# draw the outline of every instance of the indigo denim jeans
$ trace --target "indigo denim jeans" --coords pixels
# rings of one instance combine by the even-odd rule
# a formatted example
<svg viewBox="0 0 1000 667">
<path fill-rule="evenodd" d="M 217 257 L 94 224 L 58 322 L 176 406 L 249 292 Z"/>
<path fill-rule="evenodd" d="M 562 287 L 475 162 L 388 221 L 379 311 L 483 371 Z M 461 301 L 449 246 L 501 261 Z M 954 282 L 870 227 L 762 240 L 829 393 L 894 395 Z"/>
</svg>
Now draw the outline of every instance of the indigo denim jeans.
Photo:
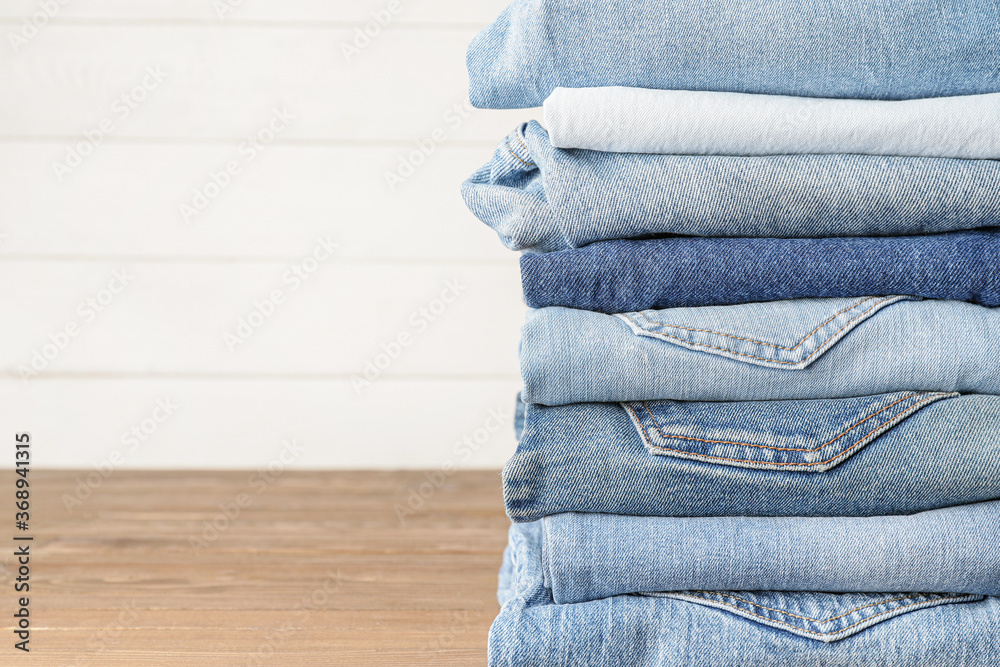
<svg viewBox="0 0 1000 667">
<path fill-rule="evenodd" d="M 991 307 L 1000 306 L 1000 232 L 982 230 L 920 236 L 811 239 L 760 239 L 672 238 L 597 242 L 586 247 L 549 253 L 524 253 L 520 263 L 525 298 L 529 307 L 563 306 L 612 314 L 652 309 L 735 304 L 803 298 L 903 294 L 927 298 L 968 301 Z"/>
</svg>

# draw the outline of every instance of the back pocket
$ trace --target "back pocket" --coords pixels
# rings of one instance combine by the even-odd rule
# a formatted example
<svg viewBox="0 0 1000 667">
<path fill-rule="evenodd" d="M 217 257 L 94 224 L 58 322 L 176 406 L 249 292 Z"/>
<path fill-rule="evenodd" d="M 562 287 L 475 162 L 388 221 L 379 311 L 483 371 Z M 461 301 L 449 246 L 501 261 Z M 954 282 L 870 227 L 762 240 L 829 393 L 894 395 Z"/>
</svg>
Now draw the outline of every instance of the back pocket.
<svg viewBox="0 0 1000 667">
<path fill-rule="evenodd" d="M 898 392 L 866 397 L 834 399 L 728 402 L 682 402 L 668 400 L 622 403 L 649 452 L 654 454 L 746 468 L 808 472 L 824 472 L 838 465 L 927 405 L 959 394 L 936 392 Z"/>
<path fill-rule="evenodd" d="M 663 597 L 685 601 L 722 610 L 770 627 L 811 639 L 829 643 L 844 639 L 882 622 L 913 611 L 946 604 L 973 602 L 983 600 L 986 596 L 970 595 L 914 593 L 910 594 L 844 594 L 801 592 L 757 592 L 688 591 L 684 592 L 637 594 L 648 597 Z"/>
<path fill-rule="evenodd" d="M 690 349 L 766 367 L 789 369 L 804 369 L 861 323 L 889 305 L 914 298 L 905 296 L 886 297 L 803 299 L 737 305 L 643 311 L 615 315 L 629 326 L 636 335 L 654 338 Z"/>
</svg>

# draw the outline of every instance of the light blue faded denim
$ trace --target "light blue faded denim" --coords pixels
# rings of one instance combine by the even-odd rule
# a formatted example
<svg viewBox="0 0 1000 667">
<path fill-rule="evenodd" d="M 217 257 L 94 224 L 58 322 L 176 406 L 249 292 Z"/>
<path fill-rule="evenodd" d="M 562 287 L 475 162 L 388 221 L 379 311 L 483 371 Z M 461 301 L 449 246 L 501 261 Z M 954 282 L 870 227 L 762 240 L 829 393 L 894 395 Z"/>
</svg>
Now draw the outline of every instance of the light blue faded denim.
<svg viewBox="0 0 1000 667">
<path fill-rule="evenodd" d="M 619 596 L 569 605 L 554 604 L 550 591 L 542 583 L 541 526 L 537 523 L 513 525 L 497 592 L 502 608 L 489 633 L 489 664 L 495 666 L 575 666 L 767 667 L 995 667 L 1000 661 L 1000 598 L 928 593 L 859 594 L 701 591 Z"/>
<path fill-rule="evenodd" d="M 863 516 L 903 514 L 968 503 L 1000 499 L 1000 396 L 903 392 L 858 398 L 716 403 L 704 402 L 648 401 L 629 403 L 587 403 L 553 407 L 518 404 L 522 423 L 517 450 L 503 469 L 503 490 L 507 514 L 516 522 L 533 521 L 554 513 L 580 512 L 679 517 L 724 516 Z"/>
<path fill-rule="evenodd" d="M 552 251 L 581 246 L 595 241 L 667 234 L 722 237 L 807 238 L 912 235 L 1000 225 L 1000 161 L 842 155 L 802 155 L 753 157 L 645 155 L 555 149 L 537 121 L 522 125 L 501 141 L 491 160 L 464 183 L 461 191 L 470 210 L 497 232 L 505 245 L 514 250 Z"/>
<path fill-rule="evenodd" d="M 874 593 L 923 591 L 1000 596 L 1000 500 L 945 508 L 904 516 L 851 517 L 737 517 L 677 518 L 568 513 L 543 518 L 543 581 L 557 603 L 575 603 L 623 594 L 712 589 L 747 591 L 793 591 Z"/>
<path fill-rule="evenodd" d="M 851 397 L 905 391 L 929 391 L 1000 394 L 1000 310 L 957 301 L 921 300 L 898 296 L 882 297 L 811 299 L 646 311 L 616 315 L 554 307 L 530 311 L 523 329 L 520 356 L 525 402 L 553 405 L 582 402 L 615 402 L 665 399 L 695 401 L 738 401 Z"/>
<path fill-rule="evenodd" d="M 1000 90 L 1000 5 L 994 0 L 911 0 L 905 3 L 887 3 L 876 0 L 842 0 L 834 4 L 800 0 L 516 0 L 471 42 L 467 56 L 472 104 L 485 108 L 518 108 L 539 106 L 555 87 L 625 86 L 680 90 L 706 90 L 842 98 L 900 99 L 995 92 Z"/>
</svg>

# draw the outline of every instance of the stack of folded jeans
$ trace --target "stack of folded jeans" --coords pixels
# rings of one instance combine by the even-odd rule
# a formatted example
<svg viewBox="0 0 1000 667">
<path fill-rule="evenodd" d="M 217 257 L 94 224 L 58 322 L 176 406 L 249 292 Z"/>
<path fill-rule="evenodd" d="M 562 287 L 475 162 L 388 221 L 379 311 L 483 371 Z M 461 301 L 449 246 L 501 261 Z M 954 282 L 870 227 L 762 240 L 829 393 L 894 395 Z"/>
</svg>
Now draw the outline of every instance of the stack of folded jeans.
<svg viewBox="0 0 1000 667">
<path fill-rule="evenodd" d="M 841 0 L 518 0 L 472 42 L 468 56 L 472 102 L 490 108 L 544 107 L 545 126 L 527 122 L 501 141 L 491 161 L 463 184 L 465 202 L 520 257 L 528 314 L 520 347 L 524 388 L 518 404 L 518 449 L 503 471 L 504 499 L 513 524 L 500 578 L 501 611 L 488 640 L 490 665 L 561 665 L 993 667 L 1000 665 L 1000 305 L 1000 8 L 996 0 Z"/>
</svg>

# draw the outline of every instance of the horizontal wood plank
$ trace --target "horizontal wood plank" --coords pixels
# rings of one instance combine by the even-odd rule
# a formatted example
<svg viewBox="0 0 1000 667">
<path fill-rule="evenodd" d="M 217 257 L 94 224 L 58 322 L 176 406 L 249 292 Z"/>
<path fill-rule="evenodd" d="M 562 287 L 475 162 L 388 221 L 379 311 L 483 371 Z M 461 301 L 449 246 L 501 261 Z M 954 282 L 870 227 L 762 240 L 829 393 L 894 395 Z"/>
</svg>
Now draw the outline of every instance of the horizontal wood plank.
<svg viewBox="0 0 1000 667">
<path fill-rule="evenodd" d="M 234 139 L 246 143 L 246 151 L 277 141 L 300 140 L 347 142 L 424 142 L 428 152 L 444 141 L 475 141 L 490 146 L 533 112 L 477 110 L 468 105 L 465 51 L 476 30 L 385 31 L 355 56 L 345 56 L 343 49 L 354 38 L 350 29 L 307 30 L 299 28 L 225 30 L 209 23 L 205 27 L 155 26 L 114 30 L 56 25 L 48 26 L 0 69 L 0 87 L 8 98 L 19 102 L 4 109 L 3 137 L 56 137 L 61 141 L 84 141 L 88 131 L 95 145 L 104 142 L 100 137 L 202 140 Z"/>
<path fill-rule="evenodd" d="M 32 472 L 33 508 L 31 665 L 157 664 L 162 665 L 246 665 L 485 664 L 487 628 L 498 611 L 495 595 L 496 577 L 509 523 L 503 513 L 497 471 L 456 472 L 433 499 L 434 507 L 415 513 L 401 526 L 396 517 L 397 490 L 420 484 L 422 472 L 288 472 L 272 482 L 271 487 L 196 553 L 187 543 L 194 527 L 179 502 L 210 515 L 246 485 L 244 472 L 122 472 L 109 479 L 104 492 L 68 514 L 59 497 L 71 493 L 82 470 Z M 138 502 L 147 507 L 148 519 L 124 524 L 105 514 L 109 507 L 126 508 Z M 302 519 L 297 510 L 300 503 L 323 505 L 325 518 Z M 0 581 L 13 577 L 10 556 L 0 556 Z M 11 488 L 12 473 L 0 472 L 0 488 Z M 11 614 L 4 613 L 0 631 L 11 634 Z M 188 488 L 200 489 L 198 497 L 179 498 Z M 15 658 L 3 647 L 4 664 Z M 2 609 L 11 608 L 8 595 Z"/>
<path fill-rule="evenodd" d="M 306 242 L 300 259 L 292 264 L 112 263 L 9 261 L 0 263 L 0 312 L 18 313 L 18 326 L 0 329 L 0 367 L 8 377 L 33 378 L 34 374 L 107 373 L 291 375 L 309 377 L 361 375 L 367 367 L 371 378 L 400 374 L 445 375 L 517 375 L 517 342 L 524 311 L 516 266 L 339 265 L 334 249 L 317 261 L 312 251 L 321 246 Z"/>
<path fill-rule="evenodd" d="M 0 380 L 0 427 L 11 433 L 29 430 L 40 444 L 35 453 L 36 464 L 48 468 L 77 467 L 94 473 L 82 478 L 80 495 L 100 500 L 105 481 L 130 468 L 243 468 L 253 472 L 271 465 L 283 468 L 424 468 L 428 469 L 499 468 L 514 451 L 513 404 L 520 383 L 517 378 L 494 380 L 379 379 L 359 392 L 346 380 L 113 378 L 43 379 L 25 383 L 18 380 Z M 200 498 L 206 491 L 186 487 L 176 502 Z M 391 491 L 404 503 L 412 490 L 397 487 Z M 140 513 L 146 506 L 140 502 L 129 509 Z M 296 447 L 288 454 L 284 442 L 294 442 Z M 205 518 L 194 513 L 192 521 Z M 315 514 L 316 508 L 302 507 Z"/>
<path fill-rule="evenodd" d="M 247 163 L 205 207 L 195 210 L 195 190 L 201 192 L 238 152 L 236 145 L 101 144 L 79 167 L 59 181 L 51 166 L 61 159 L 64 144 L 48 142 L 19 142 L 6 144 L 0 152 L 0 197 L 5 212 L 0 224 L 0 259 L 62 257 L 196 258 L 210 260 L 298 258 L 318 235 L 331 234 L 341 246 L 337 257 L 389 261 L 516 262 L 516 256 L 502 246 L 494 232 L 468 211 L 460 195 L 460 183 L 489 159 L 493 149 L 445 145 L 399 183 L 386 181 L 410 150 L 406 147 L 274 146 L 251 163 Z"/>
</svg>

